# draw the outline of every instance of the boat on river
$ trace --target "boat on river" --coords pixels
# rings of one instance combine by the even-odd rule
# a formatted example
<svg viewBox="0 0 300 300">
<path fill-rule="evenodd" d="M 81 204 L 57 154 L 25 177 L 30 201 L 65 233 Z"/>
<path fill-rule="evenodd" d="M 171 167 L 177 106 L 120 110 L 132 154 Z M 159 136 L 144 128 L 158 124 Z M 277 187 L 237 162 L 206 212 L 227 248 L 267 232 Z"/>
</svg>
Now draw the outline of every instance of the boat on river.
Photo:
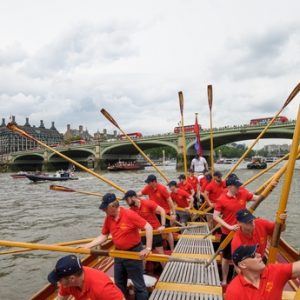
<svg viewBox="0 0 300 300">
<path fill-rule="evenodd" d="M 252 157 L 252 162 L 248 164 L 247 163 L 247 168 L 250 169 L 265 169 L 267 168 L 267 164 L 265 159 L 261 157 L 257 156 L 258 157 Z"/>
<path fill-rule="evenodd" d="M 49 181 L 62 181 L 73 180 L 77 180 L 78 178 L 74 176 L 74 173 L 69 171 L 57 171 L 54 175 L 44 174 L 26 174 L 25 177 L 34 182 Z"/>
<path fill-rule="evenodd" d="M 17 179 L 26 178 L 26 175 L 29 173 L 22 171 L 20 171 L 20 172 L 9 175 L 14 179 Z"/>
<path fill-rule="evenodd" d="M 110 171 L 128 171 L 143 170 L 145 167 L 143 165 L 133 162 L 124 162 L 120 161 L 112 165 L 107 167 L 107 170 Z"/>
</svg>

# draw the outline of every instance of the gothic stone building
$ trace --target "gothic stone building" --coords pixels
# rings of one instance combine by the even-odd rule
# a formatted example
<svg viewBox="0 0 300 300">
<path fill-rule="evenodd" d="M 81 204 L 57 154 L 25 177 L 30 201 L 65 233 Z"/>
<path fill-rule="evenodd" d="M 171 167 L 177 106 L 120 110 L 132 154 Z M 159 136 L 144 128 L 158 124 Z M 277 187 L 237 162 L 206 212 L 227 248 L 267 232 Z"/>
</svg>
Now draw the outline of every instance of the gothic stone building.
<svg viewBox="0 0 300 300">
<path fill-rule="evenodd" d="M 23 151 L 31 149 L 38 147 L 37 143 L 22 136 L 6 128 L 5 120 L 3 117 L 0 127 L 0 155 L 18 151 Z M 54 122 L 52 122 L 52 126 L 47 130 L 44 125 L 43 120 L 40 121 L 40 127 L 32 126 L 29 123 L 29 118 L 26 118 L 26 122 L 22 127 L 16 123 L 15 116 L 12 116 L 12 122 L 18 125 L 22 129 L 34 137 L 43 142 L 49 145 L 53 145 L 60 144 L 63 140 L 63 136 L 57 130 L 54 125 Z"/>
</svg>

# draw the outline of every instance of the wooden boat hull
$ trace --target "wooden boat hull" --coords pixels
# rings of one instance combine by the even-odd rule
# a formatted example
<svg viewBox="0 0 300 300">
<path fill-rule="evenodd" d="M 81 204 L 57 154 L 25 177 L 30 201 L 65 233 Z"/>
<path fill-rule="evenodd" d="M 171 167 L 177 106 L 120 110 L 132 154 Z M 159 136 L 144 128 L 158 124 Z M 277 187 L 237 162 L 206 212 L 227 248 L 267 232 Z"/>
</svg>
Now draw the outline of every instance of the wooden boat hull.
<svg viewBox="0 0 300 300">
<path fill-rule="evenodd" d="M 61 181 L 74 180 L 78 180 L 78 178 L 72 177 L 58 177 L 52 176 L 38 175 L 34 175 L 29 174 L 25 175 L 25 177 L 34 182 L 47 181 Z"/>
<path fill-rule="evenodd" d="M 108 167 L 107 170 L 110 171 L 130 171 L 143 170 L 144 168 L 144 166 L 131 166 L 123 167 L 111 166 L 113 167 Z"/>
</svg>

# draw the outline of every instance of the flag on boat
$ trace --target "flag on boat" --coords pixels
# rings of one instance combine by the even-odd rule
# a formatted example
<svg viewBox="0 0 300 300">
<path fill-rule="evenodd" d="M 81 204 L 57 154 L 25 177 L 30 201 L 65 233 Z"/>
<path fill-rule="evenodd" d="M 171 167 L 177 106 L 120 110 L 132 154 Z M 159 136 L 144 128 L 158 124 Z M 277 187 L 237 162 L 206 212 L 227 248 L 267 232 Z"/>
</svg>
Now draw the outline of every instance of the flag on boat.
<svg viewBox="0 0 300 300">
<path fill-rule="evenodd" d="M 196 151 L 198 155 L 202 155 L 202 149 L 200 139 L 200 128 L 198 122 L 197 115 L 196 113 L 195 119 L 194 132 L 196 136 L 195 146 L 194 144 L 194 146 Z"/>
</svg>

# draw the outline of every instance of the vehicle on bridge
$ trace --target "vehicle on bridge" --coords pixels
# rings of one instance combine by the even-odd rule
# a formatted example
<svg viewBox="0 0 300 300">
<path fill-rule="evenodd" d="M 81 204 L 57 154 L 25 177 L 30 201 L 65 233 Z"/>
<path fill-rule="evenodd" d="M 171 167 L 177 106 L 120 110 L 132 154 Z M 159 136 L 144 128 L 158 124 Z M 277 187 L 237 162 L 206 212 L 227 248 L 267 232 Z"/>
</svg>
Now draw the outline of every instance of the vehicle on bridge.
<svg viewBox="0 0 300 300">
<path fill-rule="evenodd" d="M 138 139 L 143 137 L 142 133 L 138 132 L 136 132 L 127 134 L 130 138 L 134 139 Z M 126 136 L 124 134 L 120 134 L 122 135 L 119 135 L 119 139 L 122 140 L 126 140 Z"/>
<path fill-rule="evenodd" d="M 75 140 L 70 142 L 71 145 L 79 145 L 86 144 L 86 141 L 82 139 L 78 140 Z"/>
<path fill-rule="evenodd" d="M 264 118 L 259 118 L 250 120 L 250 125 L 254 125 L 252 126 L 259 125 L 265 125 L 270 121 L 273 119 L 270 117 L 266 117 Z M 278 117 L 277 117 L 274 123 L 275 124 L 279 124 L 283 123 L 288 122 L 288 118 L 284 116 L 280 116 Z"/>
<path fill-rule="evenodd" d="M 184 132 L 188 133 L 192 132 L 196 132 L 194 130 L 195 125 L 188 125 L 184 126 Z M 182 127 L 180 126 L 178 126 L 174 128 L 174 133 L 177 134 L 182 132 Z M 200 130 L 201 130 L 201 126 L 199 125 Z"/>
</svg>

